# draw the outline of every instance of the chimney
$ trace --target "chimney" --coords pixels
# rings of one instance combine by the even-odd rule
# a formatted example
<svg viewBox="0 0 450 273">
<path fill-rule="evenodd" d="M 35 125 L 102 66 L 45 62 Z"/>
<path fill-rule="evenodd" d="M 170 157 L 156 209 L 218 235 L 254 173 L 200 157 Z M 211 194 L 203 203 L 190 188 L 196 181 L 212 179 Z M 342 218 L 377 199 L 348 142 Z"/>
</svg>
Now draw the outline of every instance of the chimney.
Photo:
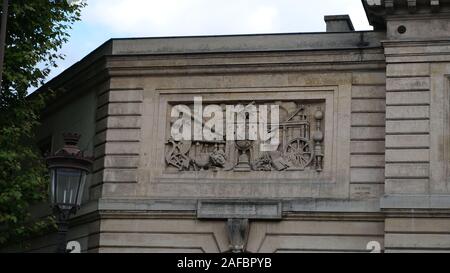
<svg viewBox="0 0 450 273">
<path fill-rule="evenodd" d="M 331 15 L 329 16 L 325 16 L 324 19 L 326 23 L 326 31 L 329 32 L 350 32 L 355 31 L 351 20 L 349 16 L 350 15 Z"/>
</svg>

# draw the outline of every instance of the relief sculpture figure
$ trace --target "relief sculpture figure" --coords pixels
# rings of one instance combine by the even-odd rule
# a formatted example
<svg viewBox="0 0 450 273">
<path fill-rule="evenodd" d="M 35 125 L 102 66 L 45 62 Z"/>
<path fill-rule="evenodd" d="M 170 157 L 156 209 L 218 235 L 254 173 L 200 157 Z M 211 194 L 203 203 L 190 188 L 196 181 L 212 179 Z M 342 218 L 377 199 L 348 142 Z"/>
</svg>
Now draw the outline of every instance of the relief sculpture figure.
<svg viewBox="0 0 450 273">
<path fill-rule="evenodd" d="M 223 168 L 226 165 L 227 161 L 227 157 L 224 151 L 220 149 L 218 149 L 211 153 L 210 158 L 212 166 Z"/>
</svg>

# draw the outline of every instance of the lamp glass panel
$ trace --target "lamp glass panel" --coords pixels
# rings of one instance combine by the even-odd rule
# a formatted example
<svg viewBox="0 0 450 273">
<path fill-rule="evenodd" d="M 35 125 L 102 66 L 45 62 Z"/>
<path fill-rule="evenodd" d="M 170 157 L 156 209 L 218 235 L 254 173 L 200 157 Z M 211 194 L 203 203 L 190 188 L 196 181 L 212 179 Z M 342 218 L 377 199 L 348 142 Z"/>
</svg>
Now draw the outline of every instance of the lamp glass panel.
<svg viewBox="0 0 450 273">
<path fill-rule="evenodd" d="M 76 202 L 77 198 L 84 172 L 80 170 L 67 168 L 59 168 L 55 170 L 56 174 L 55 176 L 56 182 L 55 180 L 56 190 L 55 188 L 56 196 L 56 203 L 61 204 L 72 206 L 77 204 Z"/>
<path fill-rule="evenodd" d="M 56 202 L 56 182 L 56 171 L 55 169 L 51 169 L 50 172 L 50 176 L 51 182 L 49 190 L 49 197 L 52 204 L 55 204 Z"/>
<path fill-rule="evenodd" d="M 85 184 L 86 182 L 87 172 L 85 171 L 81 171 L 81 178 L 79 186 L 78 194 L 76 198 L 76 202 L 77 206 L 81 206 L 82 199 L 84 191 Z"/>
</svg>

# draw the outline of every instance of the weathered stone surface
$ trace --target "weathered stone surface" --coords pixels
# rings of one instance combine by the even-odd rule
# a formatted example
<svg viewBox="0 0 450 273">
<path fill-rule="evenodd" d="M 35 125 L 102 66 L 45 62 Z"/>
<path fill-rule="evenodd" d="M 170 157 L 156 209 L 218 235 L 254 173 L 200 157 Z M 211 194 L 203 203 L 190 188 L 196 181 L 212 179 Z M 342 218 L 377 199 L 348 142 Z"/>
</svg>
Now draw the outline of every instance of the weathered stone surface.
<svg viewBox="0 0 450 273">
<path fill-rule="evenodd" d="M 429 181 L 429 179 L 421 179 L 400 178 L 396 179 L 385 179 L 386 186 L 385 184 L 386 193 L 391 194 L 423 194 L 427 193 Z"/>
<path fill-rule="evenodd" d="M 425 178 L 429 176 L 429 164 L 419 163 L 414 164 L 410 163 L 397 163 L 395 164 L 386 164 L 386 177 L 393 178 L 397 177 L 400 178 L 404 178 L 408 177 L 415 178 Z"/>
<path fill-rule="evenodd" d="M 384 84 L 382 85 L 370 85 L 366 86 L 362 85 L 354 85 L 352 88 L 352 97 L 355 98 L 378 98 L 382 99 L 385 98 L 386 94 L 386 88 Z"/>
<path fill-rule="evenodd" d="M 387 135 L 386 138 L 386 148 L 412 148 L 410 149 L 419 148 L 429 148 L 430 144 L 429 135 Z"/>
<path fill-rule="evenodd" d="M 429 76 L 430 72 L 430 65 L 427 63 L 410 63 L 406 64 L 391 64 L 387 67 L 386 72 L 387 76 L 390 77 L 398 77 L 405 76 L 409 77 L 422 76 Z"/>
<path fill-rule="evenodd" d="M 244 219 L 281 219 L 282 207 L 280 202 L 242 201 L 199 201 L 197 211 L 197 217 L 201 219 L 227 219 L 231 218 Z"/>
<path fill-rule="evenodd" d="M 351 182 L 366 183 L 371 183 L 373 182 L 382 183 L 384 182 L 385 170 L 382 168 L 358 168 L 356 169 L 352 169 L 351 172 Z"/>
<path fill-rule="evenodd" d="M 325 16 L 324 19 L 326 23 L 326 31 L 329 32 L 349 32 L 354 31 L 354 28 L 351 20 L 349 16 L 347 15 L 333 15 L 329 16 Z"/>
<path fill-rule="evenodd" d="M 386 123 L 386 133 L 391 134 L 420 134 L 418 133 L 424 134 L 428 134 L 430 129 L 430 121 L 428 120 L 402 120 L 398 121 L 392 120 L 387 120 Z"/>
<path fill-rule="evenodd" d="M 389 119 L 424 119 L 429 118 L 430 112 L 429 106 L 388 106 L 386 109 L 386 118 Z"/>
<path fill-rule="evenodd" d="M 351 139 L 354 140 L 380 140 L 384 139 L 385 135 L 385 128 L 384 126 L 382 127 L 355 127 L 351 128 Z"/>
<path fill-rule="evenodd" d="M 117 115 L 121 116 L 128 115 L 140 115 L 142 112 L 142 108 L 141 103 L 110 103 L 108 106 L 108 114 L 111 115 Z"/>
<path fill-rule="evenodd" d="M 415 249 L 419 244 L 422 248 L 429 249 L 433 249 L 437 250 L 442 249 L 447 250 L 450 246 L 450 235 L 446 234 L 393 234 L 387 233 L 385 237 L 386 239 L 386 243 L 385 247 L 388 249 L 394 249 L 398 248 L 405 249 Z"/>
<path fill-rule="evenodd" d="M 399 232 L 405 232 L 436 233 L 450 233 L 450 219 L 441 218 L 430 220 L 432 219 L 422 218 L 415 219 L 405 218 L 407 219 L 399 218 L 391 218 L 386 221 L 386 231 L 390 233 Z"/>
<path fill-rule="evenodd" d="M 142 102 L 143 100 L 143 91 L 141 90 L 111 90 L 109 93 L 109 98 L 108 102 Z"/>
<path fill-rule="evenodd" d="M 384 167 L 385 163 L 385 156 L 383 155 L 374 155 L 368 154 L 366 155 L 352 155 L 351 158 L 351 167 Z"/>
<path fill-rule="evenodd" d="M 360 153 L 367 154 L 384 154 L 385 152 L 385 141 L 380 141 L 376 140 L 378 141 L 352 141 L 351 144 L 351 153 L 354 154 L 362 154 Z"/>
<path fill-rule="evenodd" d="M 96 130 L 99 132 L 99 131 L 103 131 L 107 129 L 140 129 L 141 125 L 142 118 L 139 116 L 110 116 L 102 119 L 98 121 L 97 122 Z"/>
<path fill-rule="evenodd" d="M 352 183 L 350 186 L 350 198 L 353 199 L 359 200 L 376 199 L 383 195 L 385 186 L 381 183 L 377 184 L 361 183 L 362 184 L 356 183 Z"/>
<path fill-rule="evenodd" d="M 372 86 L 376 86 L 381 87 L 382 85 L 385 90 L 386 82 L 386 75 L 384 71 L 382 72 L 371 72 L 373 73 L 367 72 L 360 72 L 358 71 L 353 74 L 352 83 L 354 85 L 361 86 L 359 85 Z"/>
<path fill-rule="evenodd" d="M 352 126 L 384 126 L 386 122 L 385 119 L 385 114 L 384 112 L 382 113 L 353 113 L 352 116 Z"/>
<path fill-rule="evenodd" d="M 360 99 L 353 99 L 352 102 L 352 111 L 355 112 L 385 112 L 386 102 L 384 99 L 372 99 L 368 100 Z"/>
<path fill-rule="evenodd" d="M 388 92 L 386 96 L 386 104 L 389 105 L 418 105 L 429 104 L 430 102 L 430 92 L 428 91 L 420 91 L 416 92 Z"/>
<path fill-rule="evenodd" d="M 428 149 L 389 149 L 387 150 L 386 151 L 386 162 L 428 162 L 430 158 L 429 151 Z"/>
<path fill-rule="evenodd" d="M 399 91 L 420 90 L 429 90 L 430 88 L 430 81 L 428 77 L 419 77 L 415 78 L 411 77 L 413 78 L 388 78 L 386 81 L 386 85 L 387 91 Z"/>
<path fill-rule="evenodd" d="M 99 157 L 106 154 L 107 155 L 139 155 L 140 151 L 140 143 L 134 142 L 109 142 L 105 144 L 103 144 L 95 148 L 95 157 Z"/>
</svg>

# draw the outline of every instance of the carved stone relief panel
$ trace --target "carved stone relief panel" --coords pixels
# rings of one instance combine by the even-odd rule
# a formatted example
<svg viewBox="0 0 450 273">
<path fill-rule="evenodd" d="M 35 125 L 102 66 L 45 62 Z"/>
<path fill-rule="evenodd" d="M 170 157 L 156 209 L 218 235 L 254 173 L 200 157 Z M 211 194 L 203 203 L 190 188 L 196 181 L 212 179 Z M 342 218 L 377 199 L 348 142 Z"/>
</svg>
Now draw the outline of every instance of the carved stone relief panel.
<svg viewBox="0 0 450 273">
<path fill-rule="evenodd" d="M 177 141 L 170 135 L 170 129 L 173 125 L 175 118 L 167 119 L 167 130 L 165 142 L 165 163 L 167 171 L 190 172 L 260 172 L 309 171 L 321 172 L 323 168 L 324 157 L 325 117 L 325 100 L 291 100 L 287 101 L 257 101 L 251 102 L 257 110 L 262 105 L 278 105 L 279 119 L 276 126 L 279 133 L 279 140 L 272 151 L 265 151 L 260 149 L 261 140 L 252 140 L 247 132 L 245 139 L 229 139 L 224 135 L 222 139 L 210 140 L 183 140 Z M 223 101 L 220 105 L 225 117 L 226 107 Z M 171 103 L 168 108 L 170 117 L 171 110 L 177 104 Z M 208 124 L 208 118 L 202 117 L 201 124 Z M 270 111 L 268 117 L 268 128 L 272 128 L 270 122 Z M 251 126 L 248 118 L 245 125 L 247 129 Z M 194 103 L 187 106 L 194 112 Z M 191 123 L 197 122 L 192 116 Z M 261 111 L 256 114 L 261 116 Z M 240 102 L 229 102 L 235 104 Z"/>
<path fill-rule="evenodd" d="M 153 121 L 152 126 L 144 129 L 143 159 L 145 165 L 140 171 L 142 189 L 150 196 L 160 197 L 207 198 L 282 198 L 318 196 L 335 198 L 349 195 L 351 90 L 350 85 L 336 86 L 304 87 L 269 87 L 247 88 L 194 89 L 167 88 L 158 90 L 158 97 L 148 104 L 148 119 Z M 250 132 L 254 121 L 251 114 L 239 120 L 245 120 L 244 127 L 238 120 L 238 113 L 235 114 L 235 127 L 246 128 L 244 138 L 236 138 L 228 132 L 227 107 L 240 105 L 245 106 L 253 105 L 258 111 L 258 122 L 263 108 L 267 105 L 267 129 L 279 132 L 279 142 L 269 143 L 272 149 L 264 149 L 260 146 L 267 144 L 259 134 L 257 139 L 252 139 Z M 173 131 L 174 125 L 184 116 L 180 113 L 174 115 L 173 110 L 182 105 L 193 117 L 189 118 L 192 128 L 185 131 L 195 136 L 195 124 L 202 125 L 203 129 L 209 127 L 212 116 L 206 114 L 208 106 L 217 106 L 215 112 L 225 117 L 222 137 L 210 140 L 203 135 L 203 140 L 197 141 L 195 137 L 190 140 L 176 138 Z M 203 117 L 195 114 L 196 97 L 202 97 Z M 272 106 L 279 110 L 279 122 L 273 122 L 272 115 L 275 111 Z M 180 128 L 179 133 L 186 132 Z M 247 140 L 247 127 L 249 136 Z"/>
</svg>

